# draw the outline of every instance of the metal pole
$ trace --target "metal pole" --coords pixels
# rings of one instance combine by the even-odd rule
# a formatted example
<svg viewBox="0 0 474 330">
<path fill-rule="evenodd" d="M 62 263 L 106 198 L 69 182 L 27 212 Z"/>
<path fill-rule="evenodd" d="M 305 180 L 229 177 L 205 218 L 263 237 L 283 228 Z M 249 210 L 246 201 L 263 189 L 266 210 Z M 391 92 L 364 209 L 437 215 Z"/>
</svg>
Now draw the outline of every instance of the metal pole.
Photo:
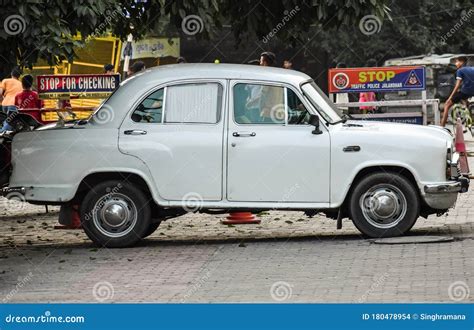
<svg viewBox="0 0 474 330">
<path fill-rule="evenodd" d="M 440 119 L 439 104 L 439 100 L 438 102 L 434 102 L 432 103 L 432 107 L 434 115 L 434 124 L 436 125 L 440 125 Z"/>
<path fill-rule="evenodd" d="M 427 105 L 426 101 L 427 99 L 427 95 L 426 90 L 423 90 L 421 93 L 423 103 L 422 104 L 423 121 L 423 125 L 427 125 Z"/>
</svg>

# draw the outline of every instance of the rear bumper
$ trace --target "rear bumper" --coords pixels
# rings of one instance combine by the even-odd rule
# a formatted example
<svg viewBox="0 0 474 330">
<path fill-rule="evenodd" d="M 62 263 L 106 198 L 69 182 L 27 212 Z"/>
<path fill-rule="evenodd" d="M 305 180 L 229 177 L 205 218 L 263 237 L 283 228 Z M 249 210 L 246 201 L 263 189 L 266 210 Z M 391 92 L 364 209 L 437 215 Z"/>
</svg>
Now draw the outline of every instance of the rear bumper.
<svg viewBox="0 0 474 330">
<path fill-rule="evenodd" d="M 14 187 L 6 187 L 0 190 L 0 196 L 4 196 L 6 197 L 10 196 L 15 195 L 17 196 L 21 194 L 23 196 L 23 200 L 33 203 L 46 204 L 61 204 L 70 201 L 74 196 L 76 189 L 75 187 L 67 186 L 59 186 L 55 185 L 53 186 L 36 186 L 34 187 L 30 186 L 24 187 L 20 186 Z"/>
<path fill-rule="evenodd" d="M 458 194 L 461 193 L 467 192 L 469 187 L 469 178 L 461 176 L 454 181 L 443 182 L 441 183 L 426 184 L 424 187 L 424 200 L 431 208 L 436 209 L 445 210 L 453 207 L 457 199 Z"/>
</svg>

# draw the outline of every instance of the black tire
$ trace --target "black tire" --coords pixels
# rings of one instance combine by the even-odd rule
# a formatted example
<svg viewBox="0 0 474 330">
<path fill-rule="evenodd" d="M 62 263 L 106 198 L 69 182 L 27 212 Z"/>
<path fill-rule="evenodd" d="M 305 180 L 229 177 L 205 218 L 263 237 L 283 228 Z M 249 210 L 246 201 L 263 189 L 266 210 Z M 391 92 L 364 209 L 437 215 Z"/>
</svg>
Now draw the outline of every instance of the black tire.
<svg viewBox="0 0 474 330">
<path fill-rule="evenodd" d="M 128 182 L 118 181 L 113 180 L 101 183 L 93 187 L 86 195 L 81 205 L 81 220 L 83 228 L 86 234 L 92 241 L 101 246 L 108 247 L 130 247 L 140 241 L 150 227 L 151 219 L 151 209 L 149 204 L 149 200 L 144 192 Z"/>
<path fill-rule="evenodd" d="M 367 175 L 358 182 L 352 192 L 349 202 L 350 213 L 354 224 L 360 232 L 367 236 L 374 238 L 388 237 L 404 235 L 412 228 L 420 214 L 420 198 L 417 190 L 407 178 L 399 174 L 395 173 L 380 172 Z"/>
<path fill-rule="evenodd" d="M 148 228 L 143 237 L 141 238 L 145 238 L 149 236 L 155 232 L 161 223 L 161 221 L 159 222 L 151 223 Z"/>
</svg>

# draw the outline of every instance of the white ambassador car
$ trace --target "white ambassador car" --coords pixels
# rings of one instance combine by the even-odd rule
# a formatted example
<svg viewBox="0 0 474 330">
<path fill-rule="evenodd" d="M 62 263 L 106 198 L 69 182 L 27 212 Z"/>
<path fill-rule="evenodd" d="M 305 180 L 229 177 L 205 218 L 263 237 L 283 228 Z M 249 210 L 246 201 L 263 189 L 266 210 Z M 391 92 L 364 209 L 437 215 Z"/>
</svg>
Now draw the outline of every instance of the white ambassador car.
<svg viewBox="0 0 474 330">
<path fill-rule="evenodd" d="M 334 219 L 350 218 L 361 232 L 370 237 L 403 235 L 413 226 L 418 217 L 444 213 L 455 204 L 458 193 L 468 189 L 469 180 L 460 175 L 458 169 L 458 155 L 453 149 L 453 136 L 442 128 L 377 122 L 352 121 L 342 118 L 335 107 L 307 75 L 291 70 L 245 65 L 207 64 L 180 64 L 151 69 L 126 80 L 89 120 L 72 122 L 62 127 L 49 125 L 37 130 L 16 135 L 13 144 L 13 167 L 9 191 L 23 191 L 27 201 L 37 204 L 58 204 L 63 206 L 59 221 L 67 224 L 71 217 L 64 216 L 71 207 L 79 204 L 83 228 L 90 239 L 101 245 L 112 247 L 130 246 L 153 232 L 163 220 L 192 211 L 215 213 L 236 210 L 258 211 L 272 209 L 305 211 L 309 216 L 321 212 Z"/>
</svg>

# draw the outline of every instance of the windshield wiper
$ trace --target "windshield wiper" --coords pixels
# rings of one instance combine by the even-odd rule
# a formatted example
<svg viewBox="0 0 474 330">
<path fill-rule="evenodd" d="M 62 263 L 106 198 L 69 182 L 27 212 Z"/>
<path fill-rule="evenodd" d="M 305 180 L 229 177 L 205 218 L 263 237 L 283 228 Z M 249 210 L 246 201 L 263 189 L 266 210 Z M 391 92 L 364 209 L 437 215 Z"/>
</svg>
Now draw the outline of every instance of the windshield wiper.
<svg viewBox="0 0 474 330">
<path fill-rule="evenodd" d="M 342 119 L 334 122 L 329 122 L 330 125 L 335 125 L 341 123 L 346 123 L 348 119 L 353 119 L 353 117 L 351 115 L 343 113 L 342 115 Z"/>
</svg>

